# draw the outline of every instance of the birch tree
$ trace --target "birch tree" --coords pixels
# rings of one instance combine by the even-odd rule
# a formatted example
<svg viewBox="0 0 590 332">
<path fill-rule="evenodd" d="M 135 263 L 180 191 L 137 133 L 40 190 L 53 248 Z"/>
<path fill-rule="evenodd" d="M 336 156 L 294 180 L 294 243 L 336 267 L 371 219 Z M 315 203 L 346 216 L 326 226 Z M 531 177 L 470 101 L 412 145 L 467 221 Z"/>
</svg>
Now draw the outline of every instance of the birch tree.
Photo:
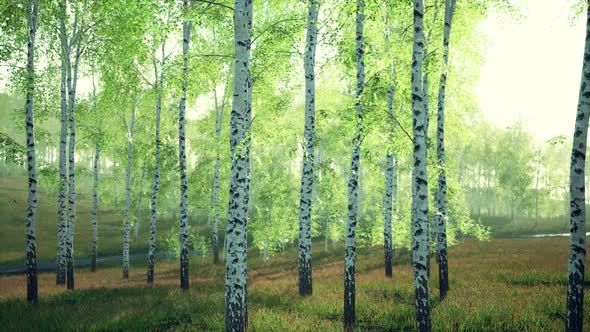
<svg viewBox="0 0 590 332">
<path fill-rule="evenodd" d="M 74 277 L 74 238 L 75 216 L 75 146 L 76 142 L 75 119 L 75 104 L 78 74 L 79 62 L 84 49 L 82 43 L 82 34 L 85 28 L 83 22 L 78 22 L 83 20 L 79 18 L 78 9 L 74 9 L 74 23 L 72 29 L 72 34 L 70 40 L 67 39 L 65 24 L 66 14 L 66 3 L 62 2 L 61 29 L 62 33 L 62 50 L 65 61 L 61 63 L 66 64 L 68 105 L 69 140 L 68 151 L 68 221 L 66 235 L 66 283 L 68 289 L 73 290 L 75 286 Z M 72 64 L 71 58 L 73 46 L 73 53 L 74 59 Z"/>
<path fill-rule="evenodd" d="M 422 0 L 414 0 L 413 46 L 412 69 L 411 78 L 412 104 L 414 144 L 412 182 L 412 198 L 413 202 L 411 226 L 412 244 L 412 262 L 414 273 L 414 282 L 416 302 L 416 318 L 418 331 L 431 331 L 430 312 L 428 297 L 428 281 L 427 268 L 429 251 L 428 244 L 429 240 L 428 227 L 428 204 L 426 138 L 427 115 L 425 111 L 424 98 L 422 87 L 422 73 L 423 51 L 425 42 L 423 25 L 424 7 Z"/>
<path fill-rule="evenodd" d="M 590 113 L 590 8 L 587 8 L 586 33 L 581 83 L 572 145 L 570 179 L 570 223 L 571 227 L 570 242 L 570 250 L 568 272 L 566 331 L 583 331 L 584 272 L 585 273 L 586 239 L 585 178 L 585 166 L 588 125 Z"/>
<path fill-rule="evenodd" d="M 356 319 L 355 308 L 355 268 L 356 246 L 356 228 L 358 213 L 358 200 L 361 144 L 362 138 L 362 127 L 363 111 L 361 100 L 365 83 L 364 50 L 363 38 L 364 10 L 364 0 L 357 0 L 356 9 L 356 66 L 357 72 L 355 97 L 356 129 L 352 143 L 353 143 L 348 183 L 348 210 L 345 240 L 344 302 L 344 329 L 353 331 Z"/>
<path fill-rule="evenodd" d="M 134 95 L 130 121 L 128 125 L 124 115 L 123 120 L 125 126 L 127 137 L 127 159 L 125 183 L 126 193 L 125 218 L 123 244 L 123 266 L 122 275 L 124 280 L 128 280 L 129 276 L 129 242 L 131 223 L 131 169 L 133 157 L 133 139 L 135 124 L 135 120 L 136 110 L 139 105 L 141 98 L 138 100 Z"/>
<path fill-rule="evenodd" d="M 56 285 L 64 285 L 66 281 L 66 260 L 67 248 L 66 244 L 67 234 L 66 203 L 67 181 L 67 169 L 66 165 L 67 153 L 68 114 L 67 103 L 67 66 L 69 62 L 65 59 L 70 55 L 66 55 L 67 47 L 67 37 L 65 24 L 63 15 L 65 15 L 65 3 L 61 3 L 60 14 L 60 27 L 59 34 L 61 45 L 60 51 L 61 65 L 61 80 L 60 89 L 61 103 L 60 134 L 59 157 L 59 181 L 58 208 L 58 247 L 56 277 Z"/>
<path fill-rule="evenodd" d="M 223 123 L 223 116 L 225 111 L 226 101 L 226 96 L 229 89 L 227 83 L 224 87 L 224 91 L 221 103 L 219 107 L 216 88 L 214 86 L 215 118 L 215 128 L 216 152 L 214 178 L 213 192 L 212 202 L 214 211 L 213 222 L 212 246 L 213 248 L 213 264 L 219 264 L 219 251 L 218 234 L 220 210 L 220 198 L 219 194 L 220 186 L 221 147 L 221 134 Z M 229 82 L 230 75 L 225 82 Z"/>
<path fill-rule="evenodd" d="M 446 226 L 447 216 L 446 199 L 447 192 L 446 175 L 446 160 L 444 144 L 444 129 L 445 103 L 446 83 L 448 70 L 449 44 L 450 34 L 452 21 L 456 0 L 445 0 L 445 17 L 443 35 L 443 67 L 440 79 L 438 99 L 437 124 L 437 156 L 439 169 L 438 184 L 436 192 L 436 205 L 438 212 L 436 215 L 435 239 L 437 244 L 437 261 L 439 265 L 439 281 L 440 299 L 445 298 L 449 286 L 448 279 L 448 268 L 447 249 Z"/>
<path fill-rule="evenodd" d="M 392 217 L 395 209 L 394 196 L 397 183 L 396 175 L 397 171 L 396 167 L 397 159 L 393 149 L 395 124 L 392 124 L 389 130 L 389 145 L 387 148 L 386 156 L 385 179 L 385 189 L 383 206 L 384 206 L 384 252 L 385 276 L 391 278 L 392 276 L 393 263 L 392 238 Z M 394 82 L 387 88 L 387 111 L 390 117 L 395 118 L 393 106 L 396 84 L 394 76 Z M 390 56 L 389 38 L 391 31 L 389 19 L 389 11 L 386 17 L 385 47 L 387 56 Z M 393 71 L 395 77 L 395 72 L 389 68 L 389 71 Z"/>
<path fill-rule="evenodd" d="M 162 100 L 164 77 L 165 79 L 164 71 L 167 58 L 165 52 L 166 38 L 162 37 L 161 50 L 160 71 L 158 72 L 158 62 L 154 57 L 153 61 L 155 82 L 153 87 L 156 91 L 156 102 L 155 133 L 155 163 L 153 189 L 150 204 L 150 218 L 149 239 L 148 258 L 147 281 L 147 285 L 152 285 L 154 278 L 155 255 L 156 247 L 156 233 L 157 211 L 157 205 L 160 177 L 160 154 L 161 146 L 160 131 Z"/>
<path fill-rule="evenodd" d="M 226 229 L 227 249 L 225 288 L 225 331 L 245 331 L 247 326 L 247 267 L 246 263 L 247 255 L 247 226 L 249 202 L 250 144 L 251 113 L 252 106 L 251 93 L 250 56 L 252 17 L 252 0 L 234 0 L 234 30 L 235 42 L 234 47 L 235 57 L 232 111 L 230 121 L 230 144 L 231 166 L 227 231 Z"/>
<path fill-rule="evenodd" d="M 302 166 L 299 217 L 299 243 L 298 260 L 299 282 L 299 294 L 303 296 L 312 294 L 312 272 L 311 249 L 311 212 L 312 196 L 314 173 L 314 146 L 315 124 L 315 53 L 317 41 L 317 32 L 318 7 L 317 0 L 310 0 L 308 9 L 307 28 L 306 47 L 304 57 L 305 85 L 305 121 L 303 149 L 304 147 Z"/>
<path fill-rule="evenodd" d="M 180 174 L 180 267 L 180 285 L 183 290 L 188 290 L 189 286 L 189 266 L 188 243 L 188 227 L 187 223 L 188 215 L 188 183 L 186 173 L 186 169 L 185 124 L 186 126 L 185 116 L 188 74 L 188 58 L 191 24 L 187 16 L 189 9 L 189 0 L 183 0 L 184 9 L 183 34 L 183 67 L 181 88 L 182 94 L 179 105 L 179 152 Z"/>
<path fill-rule="evenodd" d="M 143 186 L 144 181 L 147 170 L 146 165 L 144 164 L 141 169 L 141 176 L 138 184 L 139 188 L 139 190 L 137 200 L 136 211 L 135 216 L 136 214 L 136 219 L 134 225 L 134 233 L 133 240 L 137 242 L 138 234 L 139 234 L 140 222 L 143 216 L 142 215 L 142 205 L 144 193 Z"/>
<path fill-rule="evenodd" d="M 26 261 L 27 283 L 27 299 L 29 303 L 36 304 L 38 300 L 37 257 L 36 234 L 37 191 L 37 181 L 35 147 L 34 120 L 35 71 L 35 44 L 37 29 L 37 20 L 39 8 L 39 0 L 29 0 L 27 6 L 28 37 L 27 50 L 27 56 L 26 99 L 26 132 L 27 154 L 28 186 L 28 198 L 26 222 Z"/>
<path fill-rule="evenodd" d="M 152 196 L 150 202 L 150 235 L 148 251 L 148 258 L 147 281 L 148 285 L 153 285 L 154 281 L 154 270 L 156 250 L 156 230 L 158 199 L 158 192 L 160 188 L 160 151 L 162 144 L 160 137 L 160 121 L 162 110 L 162 97 L 164 82 L 164 70 L 166 63 L 166 39 L 164 36 L 160 47 L 161 53 L 161 60 L 159 61 L 154 57 L 153 61 L 155 82 L 153 87 L 156 91 L 156 117 L 155 140 L 155 150 L 154 183 L 152 191 Z M 158 73 L 158 61 L 160 65 L 160 70 Z"/>
<path fill-rule="evenodd" d="M 98 229 L 97 224 L 98 202 L 99 169 L 101 146 L 101 135 L 99 132 L 95 140 L 95 149 L 93 167 L 93 183 L 92 206 L 91 214 L 92 234 L 91 264 L 91 272 L 96 272 L 96 265 L 98 245 Z M 94 71 L 92 74 L 92 83 L 93 87 L 92 96 L 92 100 L 94 115 L 98 117 L 97 99 L 96 92 L 96 86 L 94 78 Z M 99 131 L 101 131 L 102 120 L 100 122 L 99 127 Z"/>
</svg>

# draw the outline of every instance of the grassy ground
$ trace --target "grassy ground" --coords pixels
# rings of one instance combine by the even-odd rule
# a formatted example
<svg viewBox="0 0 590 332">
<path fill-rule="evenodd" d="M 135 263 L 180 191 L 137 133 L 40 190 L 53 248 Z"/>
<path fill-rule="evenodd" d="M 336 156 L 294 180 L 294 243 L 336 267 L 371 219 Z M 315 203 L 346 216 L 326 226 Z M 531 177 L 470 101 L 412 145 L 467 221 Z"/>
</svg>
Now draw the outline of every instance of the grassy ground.
<svg viewBox="0 0 590 332">
<path fill-rule="evenodd" d="M 24 219 L 26 215 L 27 189 L 27 177 L 0 177 L 0 215 L 2 219 L 0 223 L 0 264 L 24 263 L 25 259 L 24 230 Z M 37 233 L 37 252 L 39 261 L 54 260 L 57 252 L 57 194 L 41 191 L 39 193 L 36 229 Z M 120 255 L 122 250 L 124 217 L 120 211 L 115 211 L 109 207 L 101 206 L 98 213 L 99 251 L 99 256 Z M 75 247 L 74 251 L 76 258 L 89 257 L 91 250 L 91 199 L 76 199 Z M 131 243 L 130 252 L 147 252 L 148 230 L 148 220 L 142 220 L 138 240 Z M 172 223 L 160 218 L 158 225 L 158 241 L 162 243 Z M 147 198 L 143 201 L 146 207 L 149 203 Z"/>
<path fill-rule="evenodd" d="M 546 234 L 565 233 L 569 232 L 569 217 L 540 218 L 537 224 L 534 218 L 528 218 L 518 217 L 515 222 L 509 216 L 488 216 L 482 215 L 480 219 L 483 225 L 490 227 L 493 237 L 509 237 L 524 236 L 538 234 Z M 471 216 L 476 220 L 478 216 Z M 590 222 L 590 218 L 587 218 L 587 222 Z"/>
<path fill-rule="evenodd" d="M 24 302 L 25 276 L 0 277 L 0 330 L 100 330 L 104 331 L 189 330 L 223 330 L 224 317 L 224 266 L 211 266 L 209 256 L 191 260 L 191 289 L 186 295 L 178 290 L 178 264 L 171 261 L 157 263 L 156 287 L 144 287 L 145 265 L 133 265 L 129 282 L 122 282 L 120 267 L 103 267 L 95 274 L 84 271 L 77 274 L 77 290 L 70 292 L 54 286 L 54 273 L 41 273 L 40 278 L 40 303 L 31 309 Z M 433 331 L 563 331 L 565 317 L 566 267 L 568 240 L 564 238 L 541 239 L 496 239 L 489 242 L 466 241 L 450 250 L 450 291 L 447 299 L 440 303 L 436 297 L 438 276 L 433 262 L 431 289 Z M 292 250 L 264 262 L 252 253 L 249 260 L 249 299 L 250 327 L 255 331 L 342 331 L 343 248 L 337 248 L 326 254 L 317 249 L 314 255 L 314 297 L 300 298 L 297 293 L 296 251 Z M 385 331 L 410 331 L 415 329 L 412 271 L 406 253 L 397 257 L 393 279 L 385 279 L 382 265 L 383 255 L 377 248 L 374 253 L 362 252 L 357 258 L 357 317 L 360 330 Z M 590 326 L 590 306 L 585 306 L 585 326 Z"/>
</svg>

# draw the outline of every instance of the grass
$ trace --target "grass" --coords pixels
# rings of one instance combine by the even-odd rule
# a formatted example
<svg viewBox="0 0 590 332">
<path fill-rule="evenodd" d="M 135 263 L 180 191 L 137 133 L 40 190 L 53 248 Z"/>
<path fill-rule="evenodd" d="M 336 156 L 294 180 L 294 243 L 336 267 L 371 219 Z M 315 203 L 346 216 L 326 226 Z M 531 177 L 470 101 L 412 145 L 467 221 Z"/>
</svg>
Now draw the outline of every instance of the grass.
<svg viewBox="0 0 590 332">
<path fill-rule="evenodd" d="M 120 267 L 103 267 L 95 274 L 85 271 L 77 273 L 77 290 L 70 292 L 55 286 L 53 273 L 40 273 L 40 303 L 32 308 L 25 304 L 25 276 L 0 277 L 0 329 L 57 331 L 62 330 L 131 331 L 180 331 L 223 330 L 224 316 L 224 265 L 212 266 L 209 257 L 194 257 L 191 261 L 191 287 L 187 294 L 178 290 L 178 264 L 173 261 L 158 262 L 155 287 L 145 287 L 145 265 L 133 264 L 129 282 L 122 282 Z M 433 331 L 563 331 L 565 317 L 566 269 L 568 242 L 566 238 L 522 239 L 495 239 L 487 243 L 470 239 L 450 249 L 450 293 L 442 303 L 437 298 L 438 277 L 434 260 L 430 284 Z M 302 298 L 297 294 L 297 256 L 294 248 L 263 262 L 252 250 L 249 260 L 249 325 L 253 331 L 342 331 L 343 251 L 340 246 L 327 254 L 317 248 L 314 254 L 314 296 Z M 357 298 L 356 307 L 359 331 L 415 331 L 413 281 L 407 253 L 402 253 L 396 259 L 393 279 L 384 278 L 383 255 L 377 247 L 373 252 L 363 251 L 357 257 Z M 590 327 L 590 308 L 586 305 L 584 325 Z M 318 242 L 314 248 L 322 247 Z"/>
<path fill-rule="evenodd" d="M 493 237 L 510 237 L 531 235 L 540 234 L 546 234 L 565 233 L 569 232 L 569 217 L 564 216 L 560 217 L 544 218 L 540 218 L 538 223 L 535 226 L 535 219 L 519 217 L 514 222 L 509 216 L 490 216 L 482 215 L 480 218 L 483 225 L 489 226 Z M 590 215 L 586 222 L 590 223 Z M 472 216 L 472 218 L 477 218 L 477 216 Z"/>
<path fill-rule="evenodd" d="M 0 214 L 2 218 L 0 225 L 0 264 L 21 264 L 25 261 L 24 230 L 27 203 L 27 177 L 0 177 Z M 57 194 L 41 191 L 39 193 L 36 227 L 37 241 L 37 252 L 39 261 L 55 260 L 57 249 Z M 99 205 L 98 218 L 99 245 L 98 250 L 98 256 L 120 255 L 122 250 L 124 217 L 121 211 L 116 211 L 107 206 Z M 91 199 L 77 198 L 76 203 L 76 216 L 74 254 L 77 259 L 90 257 L 92 240 L 91 221 Z M 130 252 L 147 252 L 148 230 L 149 219 L 147 215 L 141 222 L 137 241 L 132 241 L 130 245 Z M 172 226 L 173 222 L 159 217 L 158 224 L 158 241 L 162 243 L 167 232 Z M 147 196 L 144 200 L 144 207 L 149 204 Z M 134 234 L 132 229 L 131 238 Z"/>
</svg>

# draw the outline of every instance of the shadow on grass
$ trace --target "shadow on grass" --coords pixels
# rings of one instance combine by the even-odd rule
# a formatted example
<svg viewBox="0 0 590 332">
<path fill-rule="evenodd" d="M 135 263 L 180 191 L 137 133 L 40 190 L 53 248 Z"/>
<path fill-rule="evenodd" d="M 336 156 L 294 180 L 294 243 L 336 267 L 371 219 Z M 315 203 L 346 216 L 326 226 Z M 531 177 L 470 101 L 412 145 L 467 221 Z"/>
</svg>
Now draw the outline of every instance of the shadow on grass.
<svg viewBox="0 0 590 332">
<path fill-rule="evenodd" d="M 32 307 L 28 305 L 21 299 L 0 302 L 0 325 L 2 329 L 17 330 L 57 331 L 70 330 L 134 331 L 159 330 L 165 330 L 180 326 L 190 326 L 199 330 L 209 328 L 199 321 L 195 322 L 194 316 L 203 315 L 209 315 L 223 311 L 223 298 L 222 289 L 207 290 L 208 297 L 199 296 L 202 291 L 192 290 L 187 293 L 183 293 L 174 285 L 161 285 L 156 287 L 138 286 L 128 286 L 116 288 L 99 288 L 79 290 L 57 294 L 41 300 L 37 305 Z M 214 300 L 218 297 L 221 301 Z"/>
<path fill-rule="evenodd" d="M 538 286 L 568 286 L 568 280 L 566 275 L 556 274 L 551 274 L 532 272 L 527 272 L 521 274 L 515 275 L 511 275 L 503 274 L 499 275 L 499 279 L 510 285 L 531 287 Z M 584 279 L 584 288 L 590 288 L 590 280 Z"/>
</svg>

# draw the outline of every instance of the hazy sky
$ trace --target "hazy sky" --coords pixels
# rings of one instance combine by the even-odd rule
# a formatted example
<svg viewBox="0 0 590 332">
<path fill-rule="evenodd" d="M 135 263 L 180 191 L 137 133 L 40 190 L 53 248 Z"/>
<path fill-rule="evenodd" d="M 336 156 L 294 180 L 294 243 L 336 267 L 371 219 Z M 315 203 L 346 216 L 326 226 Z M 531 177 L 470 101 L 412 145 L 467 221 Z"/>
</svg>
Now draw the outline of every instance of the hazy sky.
<svg viewBox="0 0 590 332">
<path fill-rule="evenodd" d="M 485 64 L 481 69 L 479 83 L 477 87 L 480 108 L 487 119 L 499 126 L 505 127 L 520 119 L 538 140 L 545 140 L 561 134 L 572 135 L 581 74 L 584 42 L 585 14 L 580 15 L 574 19 L 572 5 L 576 0 L 521 0 L 520 4 L 523 15 L 519 20 L 507 18 L 505 14 L 490 13 L 489 17 L 481 26 L 481 31 L 486 34 L 489 42 L 488 49 L 484 50 Z"/>
</svg>

